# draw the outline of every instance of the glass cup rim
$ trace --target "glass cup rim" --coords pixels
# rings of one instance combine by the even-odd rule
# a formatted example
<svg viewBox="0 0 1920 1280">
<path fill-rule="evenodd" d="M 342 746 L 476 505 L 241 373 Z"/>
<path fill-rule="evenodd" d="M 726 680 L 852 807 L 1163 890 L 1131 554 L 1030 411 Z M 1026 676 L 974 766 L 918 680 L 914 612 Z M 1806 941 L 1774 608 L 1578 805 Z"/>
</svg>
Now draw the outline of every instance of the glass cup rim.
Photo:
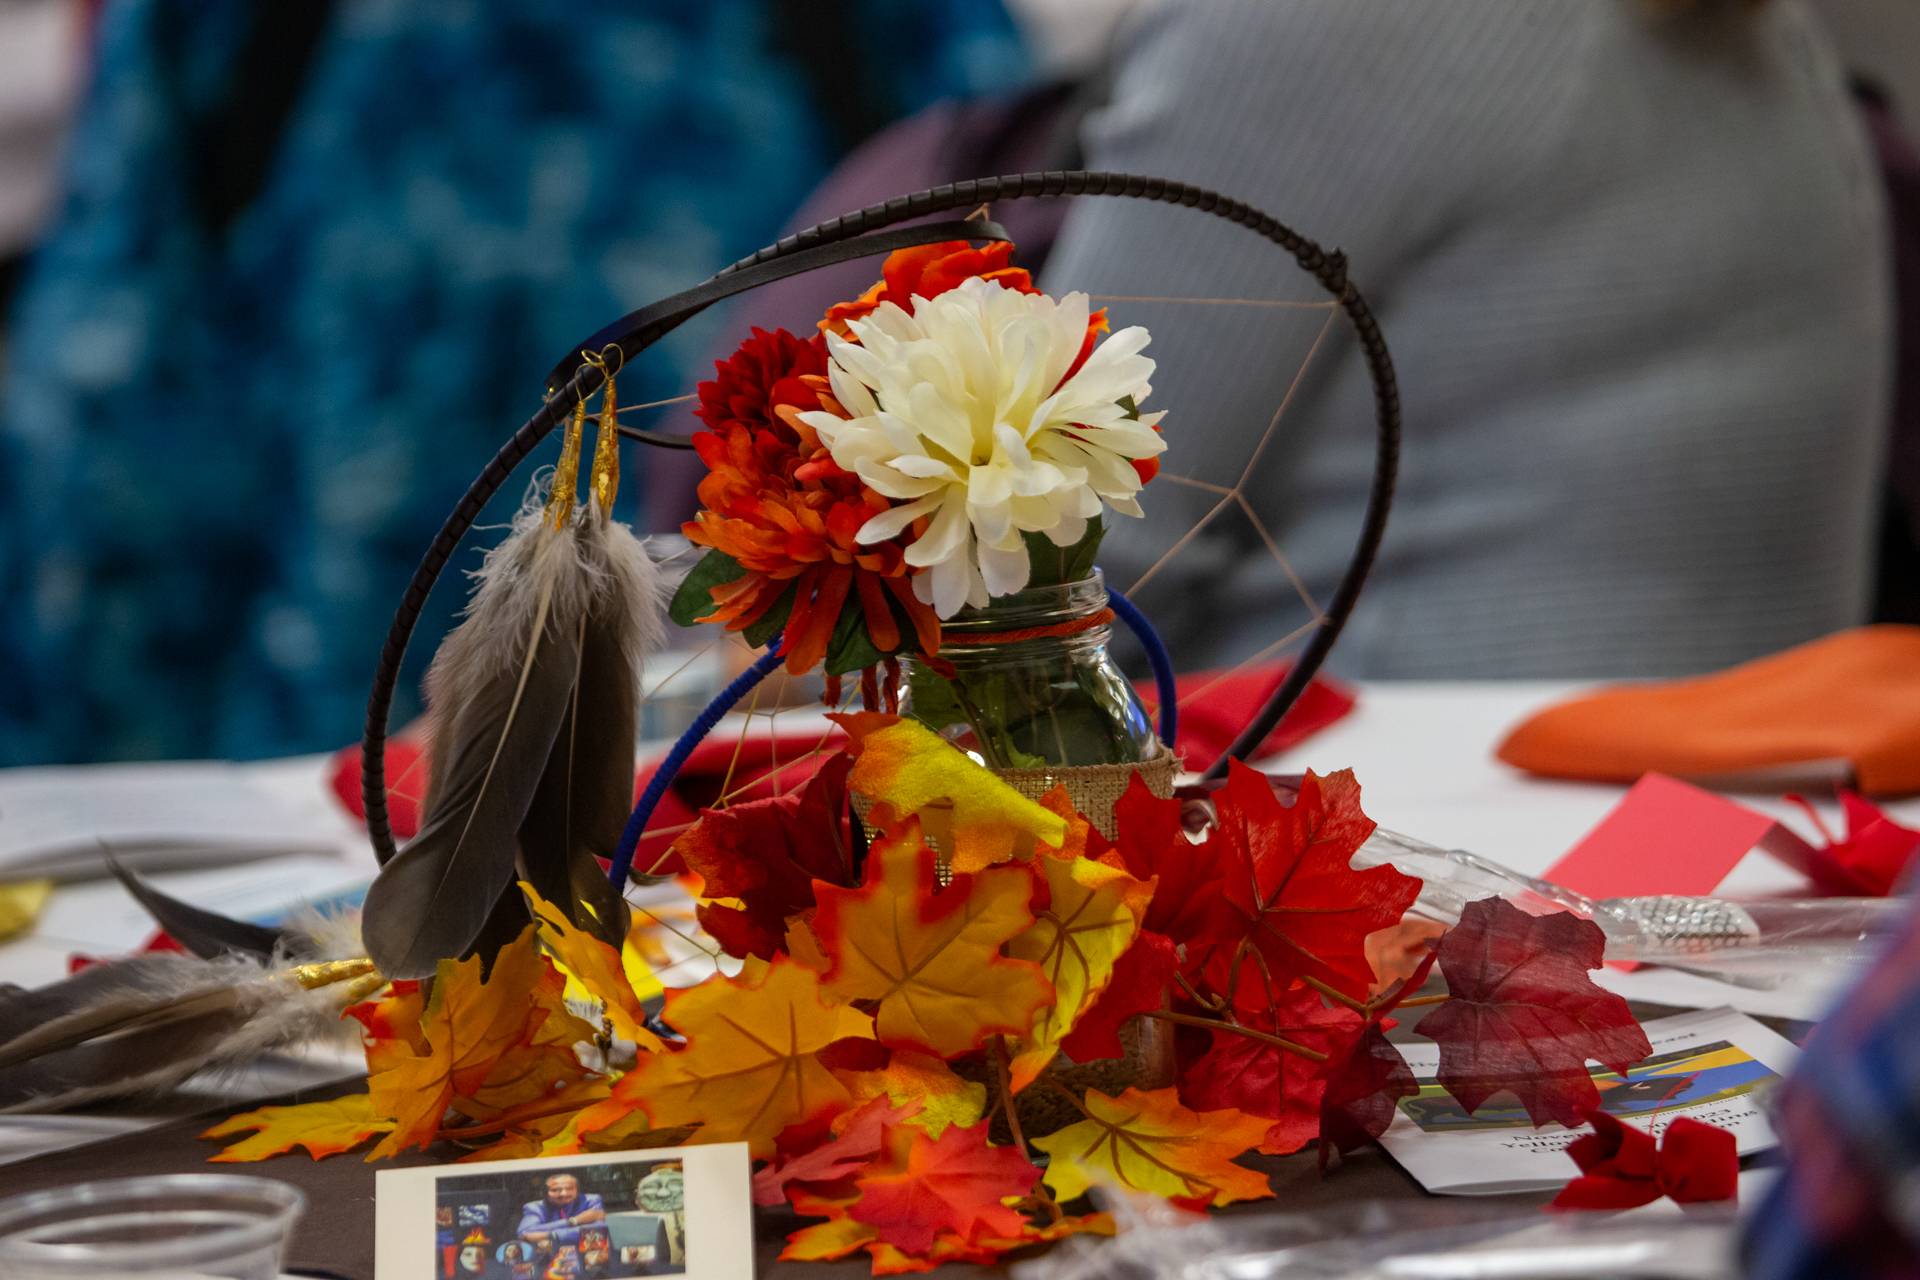
<svg viewBox="0 0 1920 1280">
<path fill-rule="evenodd" d="M 173 1263 L 205 1258 L 210 1251 L 226 1256 L 249 1254 L 283 1239 L 307 1206 L 308 1198 L 302 1189 L 278 1180 L 234 1174 L 184 1173 L 89 1181 L 0 1199 L 0 1269 L 10 1265 L 95 1263 L 107 1267 L 139 1261 L 138 1270 L 151 1270 Z M 96 1205 L 128 1206 L 129 1201 L 198 1195 L 251 1200 L 270 1209 L 255 1221 L 216 1232 L 168 1241 L 146 1241 L 104 1245 L 50 1244 L 18 1238 L 19 1230 L 38 1215 Z M 68 1221 L 86 1221 L 85 1215 L 77 1215 Z"/>
</svg>

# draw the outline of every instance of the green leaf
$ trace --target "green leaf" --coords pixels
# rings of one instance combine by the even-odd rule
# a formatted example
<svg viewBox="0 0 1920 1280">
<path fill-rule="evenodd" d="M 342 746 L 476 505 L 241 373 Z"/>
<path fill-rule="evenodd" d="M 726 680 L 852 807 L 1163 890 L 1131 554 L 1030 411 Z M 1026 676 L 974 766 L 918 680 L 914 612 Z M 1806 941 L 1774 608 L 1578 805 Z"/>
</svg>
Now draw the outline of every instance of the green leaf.
<svg viewBox="0 0 1920 1280">
<path fill-rule="evenodd" d="M 825 667 L 826 674 L 840 675 L 870 667 L 896 654 L 913 651 L 916 634 L 904 609 L 890 592 L 884 593 L 901 640 L 893 650 L 882 650 L 872 639 L 857 590 L 850 591 L 829 644 Z"/>
<path fill-rule="evenodd" d="M 797 597 L 798 579 L 794 579 L 766 613 L 740 632 L 749 644 L 756 648 L 766 645 L 776 633 L 783 628 L 789 619 Z"/>
<path fill-rule="evenodd" d="M 1106 529 L 1102 517 L 1097 515 L 1088 521 L 1086 532 L 1079 541 L 1069 547 L 1059 547 L 1045 532 L 1023 532 L 1022 537 L 1027 546 L 1030 564 L 1029 587 L 1055 586 L 1085 578 L 1091 571 Z"/>
<path fill-rule="evenodd" d="M 866 668 L 883 660 L 885 656 L 877 648 L 871 638 L 857 591 L 849 591 L 828 647 L 824 671 L 830 675 L 840 675 Z"/>
<path fill-rule="evenodd" d="M 684 627 L 696 625 L 699 619 L 712 613 L 714 606 L 711 594 L 713 588 L 738 580 L 748 572 L 734 558 L 718 550 L 711 550 L 694 566 L 675 593 L 669 608 L 669 617 L 677 624 Z"/>
</svg>

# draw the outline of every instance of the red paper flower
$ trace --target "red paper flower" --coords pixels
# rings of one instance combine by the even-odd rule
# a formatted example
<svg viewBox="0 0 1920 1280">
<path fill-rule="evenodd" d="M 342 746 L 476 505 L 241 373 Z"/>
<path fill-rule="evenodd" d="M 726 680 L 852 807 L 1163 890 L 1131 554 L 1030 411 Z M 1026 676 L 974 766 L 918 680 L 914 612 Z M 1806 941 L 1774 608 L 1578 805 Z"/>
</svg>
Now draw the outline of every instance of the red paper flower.
<svg viewBox="0 0 1920 1280">
<path fill-rule="evenodd" d="M 1549 1205 L 1550 1209 L 1618 1210 L 1640 1206 L 1666 1195 L 1680 1202 L 1726 1201 L 1738 1197 L 1737 1141 L 1731 1131 L 1685 1117 L 1673 1118 L 1657 1148 L 1653 1136 L 1606 1113 L 1591 1109 L 1583 1114 L 1595 1131 L 1574 1141 L 1566 1150 L 1582 1171 Z"/>
<path fill-rule="evenodd" d="M 884 653 L 896 650 L 902 639 L 888 597 L 892 596 L 913 623 L 919 648 L 931 654 L 939 649 L 939 620 L 913 595 L 901 545 L 857 546 L 855 536 L 868 519 L 889 507 L 889 501 L 837 466 L 799 413 L 819 409 L 841 413 L 821 374 L 825 367 L 823 338 L 805 342 L 784 331 L 756 330 L 729 361 L 716 365 L 717 379 L 699 384 L 700 416 L 713 430 L 694 435 L 695 448 L 710 470 L 697 489 L 704 509 L 681 529 L 692 542 L 724 552 L 748 571 L 713 590 L 714 611 L 702 618 L 741 631 L 760 619 L 791 588 L 794 594 L 781 649 L 791 673 L 801 674 L 822 662 L 848 597 L 858 600 L 872 642 Z"/>
<path fill-rule="evenodd" d="M 1841 806 L 1847 822 L 1847 838 L 1839 840 L 1829 831 L 1814 807 L 1802 797 L 1790 794 L 1784 798 L 1802 807 L 1827 843 L 1804 870 L 1825 891 L 1842 895 L 1887 896 L 1894 892 L 1920 844 L 1920 832 L 1901 826 L 1861 795 L 1848 791 L 1841 794 Z"/>
</svg>

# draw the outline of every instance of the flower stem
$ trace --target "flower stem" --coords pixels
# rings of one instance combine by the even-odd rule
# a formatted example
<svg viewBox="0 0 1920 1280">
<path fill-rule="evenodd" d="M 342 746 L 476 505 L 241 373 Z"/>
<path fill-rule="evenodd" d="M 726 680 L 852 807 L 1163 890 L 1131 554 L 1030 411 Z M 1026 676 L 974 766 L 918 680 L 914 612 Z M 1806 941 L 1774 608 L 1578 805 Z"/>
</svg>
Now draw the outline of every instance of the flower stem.
<svg viewBox="0 0 1920 1280">
<path fill-rule="evenodd" d="M 1144 1010 L 1145 1016 L 1179 1024 L 1232 1033 L 1253 1039 L 1315 1062 L 1326 1062 L 1327 1055 L 1281 1037 L 1227 1021 L 1165 1011 Z"/>
<path fill-rule="evenodd" d="M 993 1041 L 995 1062 L 1000 1095 L 1013 1143 L 1022 1153 L 1026 1153 L 1026 1143 L 1019 1121 L 1010 1084 L 1010 1068 L 1004 1036 L 996 1034 Z"/>
</svg>

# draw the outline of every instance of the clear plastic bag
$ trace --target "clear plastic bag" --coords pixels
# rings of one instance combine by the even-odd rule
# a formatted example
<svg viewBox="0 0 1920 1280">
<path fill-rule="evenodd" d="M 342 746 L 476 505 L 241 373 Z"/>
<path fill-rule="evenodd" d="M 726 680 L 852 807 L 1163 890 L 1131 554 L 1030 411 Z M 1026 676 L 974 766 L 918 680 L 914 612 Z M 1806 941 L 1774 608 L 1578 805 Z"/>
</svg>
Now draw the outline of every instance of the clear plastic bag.
<svg viewBox="0 0 1920 1280">
<path fill-rule="evenodd" d="M 1738 1274 L 1735 1251 L 1737 1217 L 1731 1207 L 1710 1207 L 1682 1213 L 1542 1214 L 1537 1208 L 1422 1200 L 1358 1201 L 1309 1214 L 1266 1213 L 1198 1219 L 1162 1204 L 1157 1210 L 1142 1197 L 1115 1198 L 1103 1191 L 1100 1196 L 1123 1230 L 1115 1239 L 1096 1243 L 1076 1236 L 1042 1257 L 1014 1265 L 1013 1280 L 1451 1280 L 1550 1280 L 1575 1277 L 1661 1277 L 1673 1280 L 1729 1280 Z"/>
<path fill-rule="evenodd" d="M 1559 885 L 1522 874 L 1466 851 L 1443 849 L 1378 828 L 1352 860 L 1355 867 L 1389 864 L 1423 881 L 1413 912 L 1451 926 L 1469 901 L 1498 895 L 1535 914 L 1564 909 L 1594 921 L 1607 935 L 1606 959 L 1660 964 L 1690 970 L 1734 970 L 1755 961 L 1791 956 L 1817 963 L 1824 957 L 1849 963 L 1871 949 L 1875 938 L 1893 928 L 1912 906 L 1907 898 L 1831 898 L 1745 901 L 1672 895 L 1595 900 Z"/>
</svg>

